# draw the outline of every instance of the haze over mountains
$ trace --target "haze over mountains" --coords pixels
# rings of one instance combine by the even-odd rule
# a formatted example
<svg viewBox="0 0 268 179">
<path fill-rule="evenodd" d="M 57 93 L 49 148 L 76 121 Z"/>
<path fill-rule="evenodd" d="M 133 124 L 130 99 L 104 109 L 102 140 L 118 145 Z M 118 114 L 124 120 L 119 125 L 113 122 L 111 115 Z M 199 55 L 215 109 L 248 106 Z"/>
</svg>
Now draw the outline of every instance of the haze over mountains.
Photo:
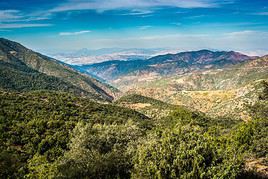
<svg viewBox="0 0 268 179">
<path fill-rule="evenodd" d="M 148 77 L 153 79 L 157 77 L 164 76 L 179 75 L 193 71 L 207 69 L 224 68 L 228 66 L 238 64 L 252 59 L 255 57 L 250 57 L 237 52 L 229 51 L 231 52 L 217 51 L 215 52 L 207 50 L 199 50 L 201 51 L 183 52 L 176 54 L 169 54 L 156 56 L 145 60 L 140 60 L 122 61 L 118 60 L 105 62 L 89 65 L 80 65 L 76 67 L 81 70 L 93 74 L 111 82 L 116 81 L 115 84 L 122 79 L 127 78 L 139 78 L 140 80 L 145 79 Z"/>
<path fill-rule="evenodd" d="M 93 50 L 87 49 L 85 48 L 83 49 L 71 52 L 50 54 L 51 56 L 64 62 L 69 64 L 76 65 L 81 65 L 97 63 L 114 60 L 124 60 L 124 61 L 141 59 L 141 60 L 150 58 L 151 57 L 163 54 L 171 53 L 175 53 L 179 49 L 158 48 L 147 49 L 131 48 L 128 49 L 124 48 L 108 48 Z"/>
</svg>

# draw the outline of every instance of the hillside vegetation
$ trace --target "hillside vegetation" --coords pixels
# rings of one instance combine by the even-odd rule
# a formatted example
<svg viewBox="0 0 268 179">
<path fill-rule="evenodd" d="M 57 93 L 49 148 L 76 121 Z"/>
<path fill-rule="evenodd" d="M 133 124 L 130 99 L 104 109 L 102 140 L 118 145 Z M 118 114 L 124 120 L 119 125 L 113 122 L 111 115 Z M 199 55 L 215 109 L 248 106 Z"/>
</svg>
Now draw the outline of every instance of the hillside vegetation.
<svg viewBox="0 0 268 179">
<path fill-rule="evenodd" d="M 111 101 L 115 97 L 118 92 L 116 89 L 106 84 L 100 82 L 95 79 L 88 76 L 80 73 L 74 70 L 70 67 L 56 60 L 35 52 L 26 48 L 20 44 L 6 39 L 1 38 L 0 41 L 1 82 L 1 88 L 8 89 L 12 89 L 25 91 L 33 89 L 35 90 L 40 89 L 48 89 L 68 91 L 73 91 L 73 92 L 91 96 L 94 100 L 94 98 L 98 100 L 101 99 Z"/>
<path fill-rule="evenodd" d="M 178 107 L 180 106 L 173 105 L 163 102 L 162 101 L 147 97 L 135 94 L 130 94 L 122 97 L 115 101 L 115 104 L 121 106 L 136 110 L 145 115 L 152 118 L 156 118 L 158 119 L 167 116 L 167 115 Z"/>
<path fill-rule="evenodd" d="M 215 120 L 207 118 L 204 114 L 190 111 L 184 108 L 178 108 L 164 118 L 158 119 L 151 119 L 130 109 L 91 102 L 86 98 L 77 97 L 66 93 L 55 93 L 44 91 L 40 92 L 22 93 L 0 92 L 0 117 L 1 121 L 0 128 L 1 133 L 0 140 L 1 144 L 0 161 L 0 174 L 1 178 L 13 177 L 18 178 L 24 177 L 29 178 L 148 178 L 152 177 L 161 178 L 211 178 L 215 177 L 222 178 L 234 178 L 266 175 L 262 169 L 255 172 L 252 168 L 246 168 L 246 162 L 250 159 L 267 158 L 267 107 L 263 102 L 251 110 L 258 110 L 256 119 L 248 123 L 230 120 Z"/>
<path fill-rule="evenodd" d="M 243 179 L 268 178 L 268 95 L 267 68 L 267 57 L 251 60 L 246 56 L 233 52 L 213 52 L 207 51 L 189 52 L 152 58 L 149 62 L 167 65 L 166 70 L 180 59 L 179 66 L 190 70 L 195 67 L 199 72 L 193 71 L 183 76 L 166 76 L 156 81 L 152 79 L 147 83 L 137 83 L 136 87 L 118 99 L 114 100 L 118 93 L 116 89 L 89 76 L 82 74 L 55 60 L 32 51 L 14 42 L 4 39 L 0 39 L 0 178 L 88 178 L 93 179 L 124 178 L 183 178 L 202 178 Z M 218 65 L 228 67 L 225 71 L 221 69 L 211 69 Z M 209 70 L 200 71 L 200 68 L 207 67 L 208 64 L 213 64 Z M 236 64 L 230 68 L 229 64 Z"/>
<path fill-rule="evenodd" d="M 116 132 L 117 128 L 121 130 L 126 130 L 126 132 L 118 136 L 131 134 L 127 132 L 132 131 L 138 136 L 132 136 L 135 137 L 143 136 L 146 129 L 150 129 L 152 125 L 147 117 L 132 110 L 124 108 L 92 102 L 87 98 L 78 97 L 65 93 L 43 91 L 26 93 L 14 93 L 1 91 L 0 94 L 0 141 L 1 145 L 0 162 L 0 178 L 14 177 L 19 178 L 26 176 L 30 176 L 35 177 L 48 174 L 48 166 L 61 157 L 68 151 L 73 129 L 77 127 L 80 131 L 79 124 L 83 128 L 82 126 L 86 125 L 95 130 L 100 131 L 112 131 Z M 92 134 L 92 139 L 100 146 L 106 144 L 105 137 L 102 145 L 101 141 Z M 129 139 L 124 139 L 124 143 L 133 138 L 129 135 Z M 107 133 L 108 137 L 113 133 Z M 111 160 L 107 158 L 102 160 Z M 122 170 L 126 170 L 124 167 Z"/>
</svg>

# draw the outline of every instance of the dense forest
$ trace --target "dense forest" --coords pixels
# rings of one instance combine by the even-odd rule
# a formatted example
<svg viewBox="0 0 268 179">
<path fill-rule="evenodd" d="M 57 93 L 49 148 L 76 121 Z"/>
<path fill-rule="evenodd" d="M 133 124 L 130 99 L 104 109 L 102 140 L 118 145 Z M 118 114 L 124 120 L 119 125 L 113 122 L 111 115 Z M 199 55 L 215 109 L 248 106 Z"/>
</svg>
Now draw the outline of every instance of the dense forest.
<svg viewBox="0 0 268 179">
<path fill-rule="evenodd" d="M 260 96 L 260 102 L 249 108 L 254 119 L 247 122 L 223 118 L 219 119 L 210 118 L 200 112 L 193 112 L 183 107 L 177 106 L 172 106 L 172 112 L 164 117 L 153 119 L 133 110 L 117 106 L 117 104 L 102 104 L 92 101 L 86 97 L 79 97 L 68 93 L 47 91 L 15 92 L 0 91 L 0 141 L 1 145 L 0 160 L 0 178 L 7 178 L 260 178 L 265 177 L 255 169 L 247 165 L 249 160 L 256 159 L 262 159 L 262 163 L 267 164 L 268 138 L 268 121 L 267 116 L 268 100 L 268 93 Z M 161 104 L 160 100 L 155 104 Z M 137 100 L 137 96 L 132 98 Z M 150 100 L 145 98 L 141 99 Z"/>
</svg>

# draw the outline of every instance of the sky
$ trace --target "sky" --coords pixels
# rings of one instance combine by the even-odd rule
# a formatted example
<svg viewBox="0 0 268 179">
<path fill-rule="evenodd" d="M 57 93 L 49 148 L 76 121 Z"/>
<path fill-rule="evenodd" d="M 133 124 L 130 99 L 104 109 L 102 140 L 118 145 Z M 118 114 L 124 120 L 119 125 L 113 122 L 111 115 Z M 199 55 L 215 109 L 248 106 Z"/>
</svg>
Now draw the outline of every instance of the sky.
<svg viewBox="0 0 268 179">
<path fill-rule="evenodd" d="M 30 48 L 44 53 L 67 52 L 71 50 L 76 50 L 84 48 L 92 49 L 111 48 L 176 48 L 182 51 L 203 49 L 226 50 L 232 50 L 242 52 L 251 55 L 261 55 L 268 54 L 268 0 L 0 0 L 0 37 L 6 38 L 17 41 Z"/>
</svg>

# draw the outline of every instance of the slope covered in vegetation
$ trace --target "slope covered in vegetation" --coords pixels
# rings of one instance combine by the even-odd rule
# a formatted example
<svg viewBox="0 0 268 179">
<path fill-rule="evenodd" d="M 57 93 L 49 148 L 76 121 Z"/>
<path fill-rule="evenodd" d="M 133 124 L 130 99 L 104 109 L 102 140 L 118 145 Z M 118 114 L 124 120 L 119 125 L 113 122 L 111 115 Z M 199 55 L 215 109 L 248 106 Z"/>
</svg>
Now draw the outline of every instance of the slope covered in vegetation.
<svg viewBox="0 0 268 179">
<path fill-rule="evenodd" d="M 78 97 L 65 93 L 40 91 L 27 93 L 15 93 L 1 91 L 0 96 L 0 140 L 1 144 L 0 163 L 0 172 L 1 178 L 14 177 L 19 178 L 23 177 L 36 178 L 173 178 L 235 178 L 253 176 L 257 177 L 256 173 L 245 167 L 246 162 L 249 157 L 256 158 L 267 158 L 267 110 L 267 103 L 261 103 L 251 109 L 257 118 L 248 124 L 241 121 L 211 119 L 200 113 L 190 111 L 184 108 L 177 108 L 167 116 L 160 119 L 152 119 L 132 110 L 112 105 L 99 104 L 91 101 L 87 98 Z M 155 100 L 139 97 L 134 97 L 135 100 L 151 101 L 156 104 L 163 103 Z M 261 171 L 262 176 L 266 173 Z"/>
<path fill-rule="evenodd" d="M 115 104 L 121 106 L 133 109 L 152 118 L 154 118 L 158 119 L 166 116 L 171 112 L 177 108 L 178 108 L 178 106 L 166 103 L 159 100 L 135 94 L 130 94 L 122 97 L 115 101 Z"/>
<path fill-rule="evenodd" d="M 20 44 L 6 39 L 0 38 L 0 47 L 1 77 L 1 88 L 8 89 L 23 90 L 25 91 L 33 89 L 59 89 L 65 91 L 74 91 L 78 93 L 88 95 L 93 98 L 107 100 L 111 101 L 115 97 L 118 92 L 116 89 L 106 84 L 102 83 L 97 80 L 86 75 L 80 73 L 76 71 L 70 67 L 56 60 L 35 52 L 25 47 Z"/>
<path fill-rule="evenodd" d="M 111 130 L 113 126 L 122 128 L 127 127 L 133 128 L 134 132 L 138 132 L 138 136 L 144 134 L 145 130 L 151 128 L 150 120 L 145 116 L 129 109 L 109 105 L 105 105 L 90 101 L 90 99 L 78 97 L 64 93 L 42 91 L 27 93 L 14 93 L 1 91 L 0 96 L 0 139 L 1 147 L 0 162 L 1 178 L 11 177 L 21 177 L 29 174 L 36 175 L 44 172 L 48 165 L 62 156 L 69 148 L 69 144 L 71 137 L 71 132 L 79 123 L 88 125 L 94 128 L 99 126 L 106 130 L 107 129 Z M 92 136 L 97 145 L 102 145 L 98 139 Z"/>
</svg>

